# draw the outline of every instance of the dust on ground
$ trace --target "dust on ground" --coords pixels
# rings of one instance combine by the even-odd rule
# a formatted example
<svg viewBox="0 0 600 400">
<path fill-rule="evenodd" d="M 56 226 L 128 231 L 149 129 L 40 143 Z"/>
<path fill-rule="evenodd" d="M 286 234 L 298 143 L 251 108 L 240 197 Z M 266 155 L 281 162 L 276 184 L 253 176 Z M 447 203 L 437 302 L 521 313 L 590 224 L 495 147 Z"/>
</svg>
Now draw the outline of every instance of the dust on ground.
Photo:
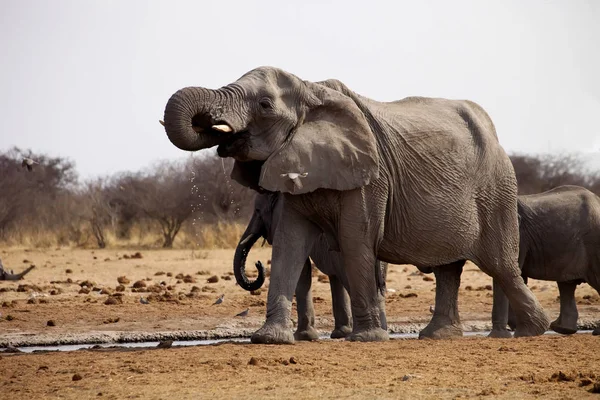
<svg viewBox="0 0 600 400">
<path fill-rule="evenodd" d="M 580 335 L 572 337 L 559 336 L 504 340 L 478 338 L 438 341 L 395 340 L 368 344 L 329 341 L 282 346 L 227 344 L 217 346 L 127 351 L 80 351 L 62 354 L 0 355 L 0 385 L 10 398 L 85 398 L 101 394 L 108 397 L 182 398 L 235 397 L 272 398 L 295 394 L 303 398 L 327 397 L 428 398 L 482 397 L 501 398 L 585 398 L 600 376 L 600 337 Z M 264 322 L 267 289 L 251 295 L 236 285 L 232 272 L 233 250 L 80 250 L 58 249 L 45 251 L 4 250 L 0 255 L 5 266 L 18 272 L 33 263 L 37 267 L 20 282 L 0 282 L 0 345 L 14 345 L 138 340 L 177 339 L 248 335 Z M 413 265 L 390 265 L 386 306 L 389 326 L 394 331 L 418 330 L 430 320 L 435 291 L 433 275 L 421 275 Z M 458 302 L 465 330 L 489 327 L 492 302 L 491 279 L 472 264 L 465 265 Z M 316 272 L 312 280 L 317 329 L 325 333 L 333 327 L 328 279 Z M 600 297 L 585 283 L 576 290 L 581 323 L 595 323 L 600 315 Z M 555 283 L 530 280 L 529 285 L 552 319 L 559 313 L 558 293 Z M 258 248 L 249 255 L 248 266 L 259 258 L 267 267 L 271 248 Z M 247 317 L 234 317 L 247 308 L 251 311 Z M 212 305 L 224 293 L 223 304 Z M 71 380 L 78 373 L 82 380 Z"/>
</svg>

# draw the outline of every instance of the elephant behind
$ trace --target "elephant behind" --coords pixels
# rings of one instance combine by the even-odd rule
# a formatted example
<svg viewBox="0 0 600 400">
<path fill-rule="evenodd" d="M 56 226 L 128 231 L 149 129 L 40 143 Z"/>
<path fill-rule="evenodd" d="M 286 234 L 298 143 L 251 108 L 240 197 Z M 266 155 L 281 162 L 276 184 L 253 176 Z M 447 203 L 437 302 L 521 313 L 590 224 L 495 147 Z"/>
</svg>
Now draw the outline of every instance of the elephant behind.
<svg viewBox="0 0 600 400">
<path fill-rule="evenodd" d="M 265 272 L 260 261 L 257 265 L 259 275 L 255 281 L 250 282 L 245 273 L 246 258 L 253 245 L 262 237 L 271 245 L 279 218 L 281 193 L 264 192 L 256 196 L 253 215 L 236 249 L 234 260 L 234 274 L 239 285 L 246 290 L 255 290 L 261 287 L 265 279 Z M 316 240 L 310 256 L 319 270 L 328 276 L 332 295 L 332 303 L 335 326 L 330 338 L 343 338 L 352 332 L 352 320 L 350 306 L 350 300 L 347 290 L 348 286 L 347 279 L 339 252 L 331 251 L 325 238 L 321 236 Z M 312 266 L 309 258 L 307 259 L 296 288 L 296 296 L 298 319 L 297 329 L 293 336 L 297 340 L 318 340 L 318 334 L 314 327 L 315 320 L 311 289 L 312 279 Z M 382 274 L 378 279 L 381 295 L 381 317 L 385 322 L 385 281 L 387 270 L 387 262 L 378 263 L 377 271 Z"/>
<path fill-rule="evenodd" d="M 564 334 L 574 334 L 577 330 L 578 311 L 574 295 L 577 284 L 586 282 L 600 294 L 600 198 L 585 188 L 574 186 L 561 186 L 542 193 L 520 196 L 518 201 L 520 240 L 519 265 L 525 282 L 528 278 L 557 282 L 560 295 L 560 312 L 558 318 L 549 325 L 554 331 Z M 496 337 L 511 337 L 506 327 L 509 314 L 509 304 L 503 292 L 495 282 L 494 287 L 494 308 L 498 309 L 500 318 L 493 320 L 493 329 L 490 335 Z M 593 331 L 595 335 L 600 335 L 600 326 Z"/>
</svg>

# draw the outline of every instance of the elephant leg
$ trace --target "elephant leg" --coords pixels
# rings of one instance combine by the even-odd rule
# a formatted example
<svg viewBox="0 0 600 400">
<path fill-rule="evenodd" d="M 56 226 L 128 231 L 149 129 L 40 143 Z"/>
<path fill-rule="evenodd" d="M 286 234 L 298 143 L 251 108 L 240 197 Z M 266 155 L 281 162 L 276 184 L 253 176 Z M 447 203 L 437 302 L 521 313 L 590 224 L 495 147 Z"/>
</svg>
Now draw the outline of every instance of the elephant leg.
<svg viewBox="0 0 600 400">
<path fill-rule="evenodd" d="M 329 277 L 332 296 L 332 304 L 335 323 L 335 327 L 331 334 L 331 338 L 344 338 L 352 332 L 352 322 L 351 313 L 350 298 L 347 292 L 339 278 L 333 275 Z"/>
<path fill-rule="evenodd" d="M 460 321 L 458 309 L 458 292 L 460 284 L 460 279 L 465 261 L 461 260 L 453 263 L 433 268 L 436 279 L 436 293 L 434 314 L 430 322 L 419 334 L 419 339 L 442 339 L 454 337 L 460 337 L 463 333 Z"/>
<path fill-rule="evenodd" d="M 296 288 L 296 296 L 298 319 L 297 329 L 294 335 L 294 339 L 297 340 L 311 341 L 318 340 L 318 333 L 314 327 L 315 319 L 314 307 L 312 299 L 312 292 L 311 288 L 312 284 L 312 266 L 309 258 L 306 261 Z"/>
<path fill-rule="evenodd" d="M 492 320 L 492 329 L 488 337 L 497 338 L 511 338 L 512 334 L 507 328 L 510 306 L 508 299 L 502 290 L 502 289 L 495 278 L 493 281 L 493 297 Z"/>
<path fill-rule="evenodd" d="M 516 328 L 516 317 L 514 311 L 510 305 L 509 303 L 508 310 L 508 326 L 514 331 Z M 525 284 L 527 285 L 528 281 L 528 277 L 526 276 L 522 276 L 523 279 Z"/>
<path fill-rule="evenodd" d="M 508 298 L 510 305 L 515 312 L 517 324 L 514 337 L 542 335 L 546 331 L 549 326 L 549 319 L 537 299 L 529 289 L 522 279 L 516 258 L 508 248 L 503 251 L 494 252 L 493 242 L 487 241 L 488 247 L 484 253 L 482 258 L 478 260 L 474 260 L 480 269 L 492 277 L 496 282 Z M 496 240 L 494 243 L 502 243 Z"/>
<path fill-rule="evenodd" d="M 251 342 L 267 344 L 294 343 L 294 338 L 292 332 L 292 326 L 290 318 L 292 298 L 305 263 L 308 258 L 316 237 L 320 232 L 317 227 L 290 207 L 284 207 L 281 213 L 281 218 L 276 228 L 273 243 L 271 273 L 268 293 L 266 319 L 262 327 L 252 335 Z"/>
<path fill-rule="evenodd" d="M 576 282 L 557 282 L 560 296 L 560 310 L 558 318 L 550 324 L 551 329 L 558 333 L 565 334 L 573 334 L 577 332 L 577 328 L 578 312 L 575 297 L 575 292 L 577 284 Z"/>
</svg>

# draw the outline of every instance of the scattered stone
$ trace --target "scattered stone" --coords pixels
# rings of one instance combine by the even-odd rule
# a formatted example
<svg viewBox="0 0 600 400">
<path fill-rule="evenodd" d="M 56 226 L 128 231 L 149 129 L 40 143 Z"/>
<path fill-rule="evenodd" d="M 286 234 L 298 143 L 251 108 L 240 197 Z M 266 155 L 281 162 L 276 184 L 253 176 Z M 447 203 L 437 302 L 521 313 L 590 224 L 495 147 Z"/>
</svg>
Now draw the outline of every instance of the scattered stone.
<svg viewBox="0 0 600 400">
<path fill-rule="evenodd" d="M 191 275 L 187 275 L 183 278 L 183 282 L 186 283 L 196 283 L 196 281 Z"/>
<path fill-rule="evenodd" d="M 435 280 L 433 278 L 428 276 L 424 276 L 423 278 L 423 282 L 424 281 L 430 282 Z"/>
<path fill-rule="evenodd" d="M 192 287 L 190 292 L 193 293 L 200 292 L 201 290 L 198 286 L 194 286 Z"/>
<path fill-rule="evenodd" d="M 261 289 L 256 289 L 258 290 L 253 290 L 249 293 L 252 295 L 261 295 L 262 292 Z"/>
<path fill-rule="evenodd" d="M 100 294 L 106 295 L 110 295 L 112 294 L 112 290 L 108 288 L 102 288 L 102 291 L 101 289 Z"/>
<path fill-rule="evenodd" d="M 196 273 L 198 275 L 209 275 L 212 273 L 209 271 L 205 270 L 201 270 Z"/>
<path fill-rule="evenodd" d="M 121 276 L 117 278 L 118 283 L 121 284 L 126 285 L 130 283 L 130 280 L 125 276 Z"/>
<path fill-rule="evenodd" d="M 553 373 L 551 377 L 549 379 L 550 382 L 564 382 L 562 381 L 568 382 L 575 381 L 575 377 L 574 374 L 567 374 L 561 371 L 557 372 L 559 373 Z"/>
<path fill-rule="evenodd" d="M 90 290 L 86 287 L 82 287 L 79 291 L 78 293 L 81 294 L 89 294 L 90 292 Z"/>
<path fill-rule="evenodd" d="M 175 278 L 179 280 L 182 280 L 184 277 L 183 273 L 180 273 L 176 275 Z"/>
<path fill-rule="evenodd" d="M 27 259 L 25 259 L 24 258 L 23 263 L 29 263 L 31 262 Z"/>
<path fill-rule="evenodd" d="M 78 284 L 82 287 L 92 288 L 96 285 L 94 283 L 88 280 L 86 280 Z"/>
<path fill-rule="evenodd" d="M 229 275 L 224 275 L 220 277 L 222 278 L 220 279 L 226 280 L 230 280 L 233 278 Z"/>
<path fill-rule="evenodd" d="M 407 285 L 403 288 L 406 289 L 412 289 L 412 286 L 411 285 Z"/>
<path fill-rule="evenodd" d="M 145 288 L 147 286 L 145 281 L 141 280 L 138 281 L 137 281 L 133 284 L 133 288 L 139 289 L 140 288 Z"/>
<path fill-rule="evenodd" d="M 219 281 L 219 277 L 216 275 L 214 275 L 210 277 L 207 279 L 208 284 L 209 283 L 217 283 Z"/>
<path fill-rule="evenodd" d="M 126 290 L 125 286 L 120 284 L 121 285 L 118 285 L 115 289 L 116 292 L 124 292 Z"/>
<path fill-rule="evenodd" d="M 66 269 L 65 272 L 66 274 L 70 274 L 73 273 L 72 269 Z"/>
<path fill-rule="evenodd" d="M 160 293 L 162 290 L 163 292 L 163 287 L 159 285 L 155 284 L 150 286 L 148 286 L 146 291 L 148 292 L 155 293 Z"/>
<path fill-rule="evenodd" d="M 38 302 L 37 298 L 33 297 L 32 297 L 27 300 L 27 304 L 38 304 Z"/>
<path fill-rule="evenodd" d="M 172 277 L 173 276 L 172 272 L 167 272 L 166 276 L 168 277 Z"/>
<path fill-rule="evenodd" d="M 251 357 L 248 363 L 249 365 L 253 365 L 254 366 L 259 365 L 259 360 L 257 358 L 253 357 Z"/>
<path fill-rule="evenodd" d="M 291 358 L 290 356 L 289 363 L 292 364 L 297 364 L 298 362 L 297 358 L 293 356 Z"/>
<path fill-rule="evenodd" d="M 134 253 L 134 254 L 130 256 L 130 258 L 135 259 L 142 259 L 143 257 L 141 253 L 139 252 L 138 252 Z"/>
<path fill-rule="evenodd" d="M 56 289 L 52 289 L 49 293 L 49 294 L 55 296 L 53 295 L 58 295 L 62 293 L 63 292 L 62 289 L 58 288 L 54 288 Z"/>
<path fill-rule="evenodd" d="M 74 381 L 78 381 L 83 379 L 83 378 L 80 374 L 76 373 L 72 376 L 72 380 Z"/>
<path fill-rule="evenodd" d="M 410 293 L 405 294 L 401 293 L 400 292 L 399 297 L 404 298 L 410 298 L 414 297 L 414 298 L 418 297 L 417 293 L 410 292 Z"/>
<path fill-rule="evenodd" d="M 163 271 L 159 271 L 154 274 L 156 276 L 161 276 L 167 274 Z"/>
<path fill-rule="evenodd" d="M 169 348 L 172 346 L 173 340 L 168 340 L 164 341 L 160 341 L 158 345 L 155 347 L 159 348 L 163 348 L 164 349 Z"/>
<path fill-rule="evenodd" d="M 47 326 L 52 327 L 56 326 L 56 322 L 53 320 L 48 320 L 47 322 Z"/>
<path fill-rule="evenodd" d="M 106 305 L 113 305 L 122 304 L 123 302 L 121 297 L 119 296 L 109 296 L 104 303 Z"/>
<path fill-rule="evenodd" d="M 107 258 L 104 259 L 105 262 L 111 261 L 111 259 L 107 257 Z"/>
<path fill-rule="evenodd" d="M 472 286 L 469 285 L 465 287 L 466 292 L 467 291 L 471 291 L 473 290 Z"/>
</svg>

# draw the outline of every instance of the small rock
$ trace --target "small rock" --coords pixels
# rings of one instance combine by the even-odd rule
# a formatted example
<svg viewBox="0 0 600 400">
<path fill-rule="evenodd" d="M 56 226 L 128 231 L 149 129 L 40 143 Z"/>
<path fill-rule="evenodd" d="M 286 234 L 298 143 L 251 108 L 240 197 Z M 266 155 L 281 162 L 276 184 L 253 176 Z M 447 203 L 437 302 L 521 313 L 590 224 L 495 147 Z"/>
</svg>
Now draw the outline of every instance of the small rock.
<svg viewBox="0 0 600 400">
<path fill-rule="evenodd" d="M 202 290 L 197 286 L 193 286 L 191 289 L 191 293 L 194 293 L 199 292 Z"/>
<path fill-rule="evenodd" d="M 404 294 L 402 293 L 399 294 L 399 297 L 403 298 L 407 298 L 418 297 L 417 293 L 412 292 Z"/>
<path fill-rule="evenodd" d="M 173 276 L 172 272 L 167 272 L 166 275 L 168 277 L 172 277 Z"/>
<path fill-rule="evenodd" d="M 125 276 L 121 276 L 117 278 L 118 283 L 121 284 L 126 285 L 130 283 L 130 280 Z"/>
<path fill-rule="evenodd" d="M 249 293 L 252 295 L 261 295 L 262 292 L 261 289 L 256 289 L 258 290 L 253 290 Z"/>
<path fill-rule="evenodd" d="M 137 281 L 133 284 L 133 288 L 139 289 L 140 288 L 145 288 L 147 286 L 145 281 L 141 280 L 138 281 Z"/>
<path fill-rule="evenodd" d="M 580 387 L 588 386 L 592 384 L 594 382 L 591 379 L 587 378 L 582 378 L 579 384 Z"/>
<path fill-rule="evenodd" d="M 8 321 L 11 321 L 15 319 L 15 317 L 9 314 L 10 315 L 8 315 L 4 318 Z"/>
<path fill-rule="evenodd" d="M 80 374 L 76 373 L 72 376 L 72 380 L 74 381 L 78 381 L 83 379 L 83 378 Z"/>
<path fill-rule="evenodd" d="M 209 283 L 215 283 L 219 281 L 219 277 L 216 275 L 214 275 L 210 277 L 207 279 L 208 284 Z"/>
<path fill-rule="evenodd" d="M 123 302 L 121 297 L 116 297 L 110 296 L 112 297 L 108 297 L 104 303 L 106 305 L 113 305 L 122 304 Z"/>
<path fill-rule="evenodd" d="M 126 288 L 125 287 L 124 285 L 118 285 L 115 289 L 116 292 L 124 292 Z"/>
<path fill-rule="evenodd" d="M 196 283 L 196 281 L 191 275 L 187 275 L 183 278 L 183 282 L 186 283 Z"/>
<path fill-rule="evenodd" d="M 66 269 L 65 272 L 66 274 L 70 274 L 73 273 L 72 269 Z"/>
<path fill-rule="evenodd" d="M 140 252 L 136 252 L 136 253 L 130 256 L 130 258 L 135 259 L 142 259 L 143 257 L 141 253 Z"/>
<path fill-rule="evenodd" d="M 178 274 L 174 277 L 179 280 L 182 280 L 184 277 L 185 276 L 181 273 Z"/>
<path fill-rule="evenodd" d="M 220 279 L 226 280 L 227 280 L 227 281 L 232 279 L 233 278 L 229 275 L 225 275 L 220 277 L 222 278 Z"/>
<path fill-rule="evenodd" d="M 38 304 L 38 302 L 37 298 L 33 297 L 27 300 L 27 304 Z"/>
<path fill-rule="evenodd" d="M 212 273 L 209 271 L 205 270 L 201 270 L 196 273 L 198 275 L 209 275 Z"/>
<path fill-rule="evenodd" d="M 155 276 L 161 276 L 166 274 L 165 272 L 161 271 L 157 272 L 156 271 Z"/>
<path fill-rule="evenodd" d="M 298 362 L 297 358 L 293 356 L 291 358 L 290 356 L 289 363 L 292 364 L 297 364 Z"/>
<path fill-rule="evenodd" d="M 251 357 L 248 363 L 250 365 L 255 365 L 253 366 L 259 365 L 259 360 L 254 357 Z"/>
<path fill-rule="evenodd" d="M 101 289 L 100 294 L 109 295 L 113 294 L 112 293 L 111 289 L 107 288 L 102 288 L 102 291 Z"/>
<path fill-rule="evenodd" d="M 56 322 L 53 320 L 48 320 L 47 322 L 47 326 L 52 327 L 56 326 Z"/>
<path fill-rule="evenodd" d="M 82 287 L 79 291 L 78 293 L 81 294 L 89 294 L 90 292 L 90 290 L 86 287 Z"/>
</svg>

